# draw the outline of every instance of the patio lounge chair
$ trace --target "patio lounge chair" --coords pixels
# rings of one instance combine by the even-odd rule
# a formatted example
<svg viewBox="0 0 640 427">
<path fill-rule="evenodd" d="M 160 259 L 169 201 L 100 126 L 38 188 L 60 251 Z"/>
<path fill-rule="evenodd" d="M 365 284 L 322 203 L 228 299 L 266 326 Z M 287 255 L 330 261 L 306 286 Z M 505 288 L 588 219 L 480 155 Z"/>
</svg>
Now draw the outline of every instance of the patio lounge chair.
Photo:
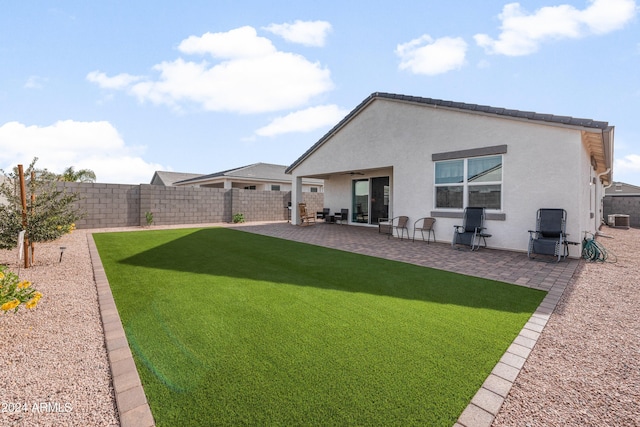
<svg viewBox="0 0 640 427">
<path fill-rule="evenodd" d="M 454 230 L 452 242 L 452 247 L 456 249 L 456 245 L 468 245 L 472 251 L 479 248 L 481 238 L 484 242 L 484 247 L 486 247 L 486 238 L 491 236 L 483 232 L 484 228 L 485 209 L 480 207 L 467 207 L 464 211 L 463 225 L 454 225 Z"/>
<path fill-rule="evenodd" d="M 315 216 L 311 215 L 309 215 L 307 211 L 306 204 L 304 203 L 299 203 L 298 206 L 300 218 L 301 223 L 299 224 L 303 226 L 311 225 L 315 224 L 316 220 Z"/>
<path fill-rule="evenodd" d="M 537 211 L 536 222 L 536 230 L 528 230 L 529 234 L 528 256 L 531 258 L 531 254 L 539 254 L 557 256 L 557 262 L 568 255 L 568 246 L 566 230 L 566 222 L 567 214 L 564 209 L 548 209 L 544 208 Z"/>
<path fill-rule="evenodd" d="M 413 241 L 415 240 L 416 231 L 420 231 L 422 236 L 422 240 L 424 241 L 424 232 L 427 232 L 427 243 L 431 242 L 430 241 L 431 234 L 433 234 L 434 242 L 436 241 L 435 232 L 433 228 L 436 221 L 436 219 L 432 217 L 425 217 L 421 218 L 414 222 Z"/>
<path fill-rule="evenodd" d="M 405 230 L 407 234 L 408 239 L 409 235 L 407 226 L 409 218 L 406 216 L 398 216 L 389 220 L 385 218 L 380 219 L 379 224 L 379 233 L 386 234 L 390 238 L 394 234 L 394 230 L 397 230 L 398 236 L 402 241 Z"/>
</svg>

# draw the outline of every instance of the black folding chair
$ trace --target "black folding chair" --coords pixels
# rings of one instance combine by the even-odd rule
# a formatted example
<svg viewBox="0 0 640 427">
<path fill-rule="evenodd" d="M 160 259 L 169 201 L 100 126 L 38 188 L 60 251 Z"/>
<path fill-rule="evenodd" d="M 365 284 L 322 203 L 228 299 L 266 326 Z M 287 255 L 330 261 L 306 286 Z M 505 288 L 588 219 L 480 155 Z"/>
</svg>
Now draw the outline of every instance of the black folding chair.
<svg viewBox="0 0 640 427">
<path fill-rule="evenodd" d="M 537 211 L 536 220 L 536 230 L 528 230 L 529 234 L 528 256 L 531 258 L 533 254 L 551 255 L 556 256 L 558 262 L 564 257 L 568 256 L 568 246 L 566 230 L 566 222 L 567 214 L 564 209 L 552 209 L 544 208 Z"/>
<path fill-rule="evenodd" d="M 484 246 L 486 247 L 486 240 L 487 234 L 482 231 L 486 229 L 484 228 L 485 209 L 481 207 L 467 207 L 464 211 L 463 225 L 455 225 L 452 242 L 452 247 L 456 249 L 456 245 L 465 245 L 469 246 L 471 250 L 475 250 L 479 248 L 481 238 L 484 242 Z"/>
</svg>

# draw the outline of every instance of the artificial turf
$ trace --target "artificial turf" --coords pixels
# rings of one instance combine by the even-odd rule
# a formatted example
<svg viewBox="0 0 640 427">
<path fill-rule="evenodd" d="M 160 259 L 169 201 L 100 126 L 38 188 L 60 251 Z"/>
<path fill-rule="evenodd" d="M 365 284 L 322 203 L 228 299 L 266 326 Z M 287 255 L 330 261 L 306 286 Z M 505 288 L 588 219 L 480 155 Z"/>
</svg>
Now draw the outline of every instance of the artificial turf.
<svg viewBox="0 0 640 427">
<path fill-rule="evenodd" d="M 266 425 L 411 425 L 452 426 L 544 296 L 544 292 L 498 282 L 224 228 L 207 228 L 94 234 L 95 239 L 157 426 Z"/>
</svg>

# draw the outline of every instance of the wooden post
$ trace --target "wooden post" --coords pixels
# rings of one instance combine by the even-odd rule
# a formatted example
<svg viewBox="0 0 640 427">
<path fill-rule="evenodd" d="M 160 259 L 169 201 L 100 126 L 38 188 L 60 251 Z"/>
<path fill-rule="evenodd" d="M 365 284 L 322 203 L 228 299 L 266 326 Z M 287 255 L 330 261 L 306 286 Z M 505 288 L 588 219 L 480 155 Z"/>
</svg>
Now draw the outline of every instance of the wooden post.
<svg viewBox="0 0 640 427">
<path fill-rule="evenodd" d="M 22 226 L 26 231 L 27 225 L 27 213 L 26 192 L 24 176 L 23 165 L 18 165 L 18 170 L 20 186 L 21 197 L 22 211 Z M 27 233 L 24 240 L 24 268 L 29 268 L 29 237 Z"/>
<path fill-rule="evenodd" d="M 34 189 L 35 183 L 35 171 L 32 171 L 30 177 L 31 177 L 30 188 L 30 193 L 31 191 L 30 198 L 31 200 L 30 215 L 33 216 L 34 212 L 35 201 L 36 197 Z M 30 265 L 32 266 L 35 261 L 34 254 L 35 250 L 34 243 L 30 238 L 29 243 L 31 251 Z"/>
</svg>

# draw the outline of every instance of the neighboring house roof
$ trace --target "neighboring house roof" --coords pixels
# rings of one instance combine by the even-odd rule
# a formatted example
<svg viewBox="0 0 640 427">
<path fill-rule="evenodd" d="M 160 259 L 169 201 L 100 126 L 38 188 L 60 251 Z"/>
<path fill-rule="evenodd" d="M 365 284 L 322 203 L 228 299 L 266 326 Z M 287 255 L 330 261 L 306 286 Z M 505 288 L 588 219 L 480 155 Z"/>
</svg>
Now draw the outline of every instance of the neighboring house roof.
<svg viewBox="0 0 640 427">
<path fill-rule="evenodd" d="M 638 186 L 620 182 L 613 182 L 612 186 L 606 189 L 605 196 L 640 196 L 640 187 Z"/>
<path fill-rule="evenodd" d="M 378 92 L 374 92 L 363 101 L 308 150 L 284 171 L 290 174 L 294 168 L 329 139 L 354 117 L 375 100 L 380 99 L 418 104 L 434 108 L 440 108 L 465 111 L 465 112 L 495 116 L 511 119 L 539 122 L 552 125 L 573 127 L 587 130 L 598 131 L 604 141 L 586 138 L 586 143 L 594 154 L 595 159 L 601 164 L 599 169 L 603 172 L 612 167 L 612 160 L 613 149 L 612 144 L 613 136 L 609 134 L 613 132 L 613 127 L 606 122 L 588 119 L 537 113 L 528 111 L 500 108 L 482 105 L 403 95 Z M 607 146 L 598 148 L 598 143 Z"/>
<path fill-rule="evenodd" d="M 154 174 L 150 183 L 154 185 L 159 185 L 172 186 L 176 182 L 184 180 L 191 178 L 202 176 L 201 174 L 189 173 L 185 173 L 165 171 L 156 171 Z"/>
<path fill-rule="evenodd" d="M 276 182 L 291 183 L 291 177 L 285 173 L 287 166 L 283 165 L 270 164 L 266 163 L 257 163 L 214 173 L 205 175 L 201 175 L 177 182 L 178 185 L 187 185 L 204 183 L 217 180 L 219 178 L 244 179 L 254 181 Z M 306 179 L 304 183 L 316 183 L 321 186 L 324 181 L 317 179 Z"/>
</svg>

